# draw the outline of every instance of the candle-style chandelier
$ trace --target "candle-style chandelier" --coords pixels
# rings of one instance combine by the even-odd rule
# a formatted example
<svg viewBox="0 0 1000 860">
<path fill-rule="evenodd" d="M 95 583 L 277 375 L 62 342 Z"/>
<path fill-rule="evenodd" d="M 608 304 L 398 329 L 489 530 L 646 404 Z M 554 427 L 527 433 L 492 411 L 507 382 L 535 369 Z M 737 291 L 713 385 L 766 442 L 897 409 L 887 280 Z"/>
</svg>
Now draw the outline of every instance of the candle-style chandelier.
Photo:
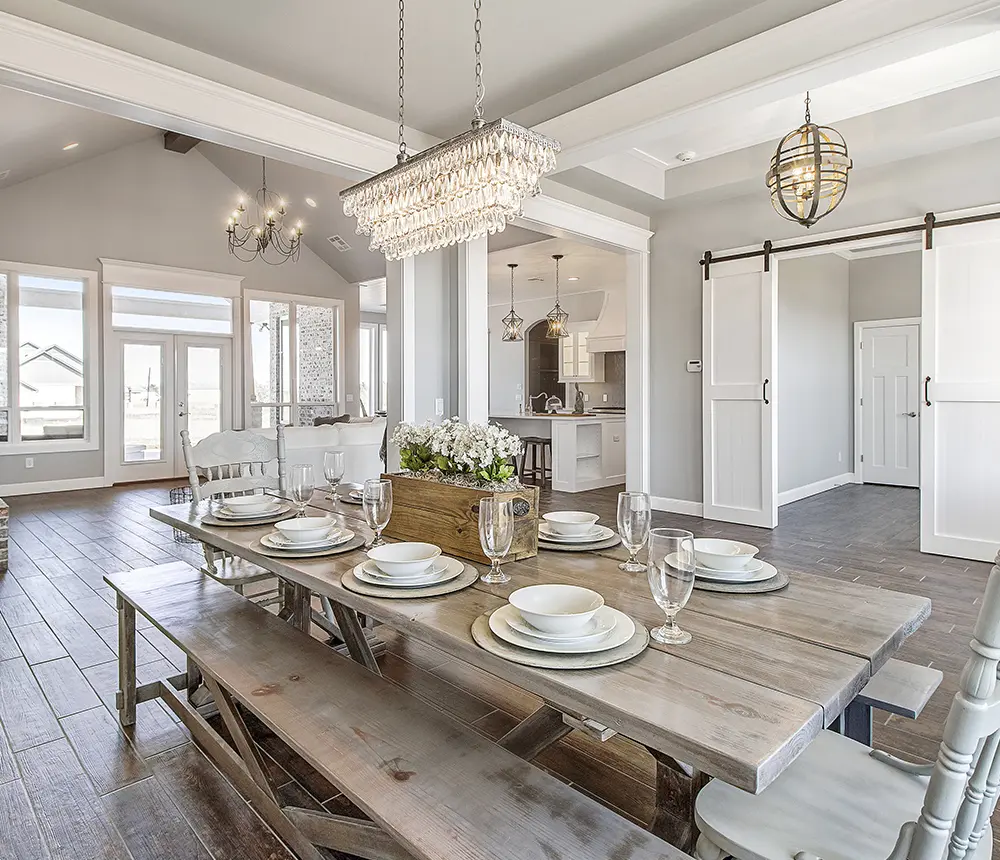
<svg viewBox="0 0 1000 860">
<path fill-rule="evenodd" d="M 514 306 L 514 279 L 515 271 L 518 266 L 518 263 L 507 263 L 510 270 L 510 285 L 511 305 L 510 312 L 502 320 L 504 327 L 502 341 L 509 342 L 517 342 L 523 340 L 522 327 L 524 320 L 516 312 Z"/>
<path fill-rule="evenodd" d="M 807 91 L 805 101 L 805 123 L 781 140 L 773 157 L 766 177 L 773 207 L 783 217 L 809 227 L 836 208 L 844 197 L 848 182 L 848 173 L 852 166 L 845 140 L 835 129 L 817 125 L 811 121 L 809 95 Z"/>
<path fill-rule="evenodd" d="M 262 157 L 262 185 L 251 202 L 255 211 L 252 221 L 249 212 L 247 199 L 241 196 L 236 207 L 228 218 L 226 229 L 229 251 L 243 262 L 250 262 L 258 258 L 272 265 L 278 265 L 289 260 L 296 261 L 300 254 L 303 231 L 301 220 L 293 227 L 286 228 L 283 223 L 288 210 L 285 201 L 266 187 L 266 159 Z"/>
<path fill-rule="evenodd" d="M 555 304 L 553 308 L 546 316 L 547 322 L 546 338 L 555 339 L 568 337 L 567 323 L 570 315 L 561 308 L 559 300 L 560 277 L 559 272 L 559 264 L 564 255 L 555 253 L 552 258 L 555 262 Z"/>
<path fill-rule="evenodd" d="M 475 0 L 475 58 L 476 99 L 471 129 L 413 156 L 407 155 L 404 133 L 404 1 L 399 2 L 399 152 L 395 166 L 341 192 L 345 215 L 357 217 L 357 233 L 370 236 L 370 249 L 383 252 L 390 261 L 502 231 L 510 220 L 521 215 L 523 199 L 540 193 L 539 178 L 555 169 L 558 142 L 502 118 L 486 123 L 483 108 L 485 89 L 482 81 L 480 0 Z"/>
</svg>

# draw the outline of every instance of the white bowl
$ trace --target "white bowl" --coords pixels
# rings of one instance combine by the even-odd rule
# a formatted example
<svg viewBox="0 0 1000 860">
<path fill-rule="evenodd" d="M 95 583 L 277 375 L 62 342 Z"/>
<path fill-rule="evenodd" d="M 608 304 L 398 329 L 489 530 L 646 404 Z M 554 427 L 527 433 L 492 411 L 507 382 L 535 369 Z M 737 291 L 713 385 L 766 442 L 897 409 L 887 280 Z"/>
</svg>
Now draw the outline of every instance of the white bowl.
<svg viewBox="0 0 1000 860">
<path fill-rule="evenodd" d="M 305 543 L 322 540 L 337 523 L 332 517 L 302 517 L 285 520 L 275 523 L 275 528 L 288 540 L 293 543 Z"/>
<path fill-rule="evenodd" d="M 560 535 L 579 536 L 589 533 L 599 519 L 599 515 L 578 511 L 555 511 L 543 515 L 543 519 L 548 523 L 553 532 Z"/>
<path fill-rule="evenodd" d="M 374 562 L 378 569 L 388 576 L 412 576 L 427 570 L 441 554 L 441 549 L 434 544 L 414 542 L 402 542 L 382 546 L 367 551 L 368 558 Z"/>
<path fill-rule="evenodd" d="M 739 571 L 744 569 L 749 562 L 759 551 L 755 546 L 745 543 L 723 539 L 698 538 L 693 541 L 696 560 L 706 567 L 722 571 Z"/>
<path fill-rule="evenodd" d="M 517 589 L 509 597 L 509 603 L 517 609 L 528 624 L 541 631 L 558 634 L 566 634 L 582 629 L 605 603 L 603 597 L 596 592 L 579 586 L 556 584 L 544 584 Z"/>
<path fill-rule="evenodd" d="M 261 494 L 237 496 L 223 499 L 222 503 L 226 508 L 235 513 L 247 514 L 264 512 L 276 506 L 277 500 L 273 497 Z"/>
</svg>

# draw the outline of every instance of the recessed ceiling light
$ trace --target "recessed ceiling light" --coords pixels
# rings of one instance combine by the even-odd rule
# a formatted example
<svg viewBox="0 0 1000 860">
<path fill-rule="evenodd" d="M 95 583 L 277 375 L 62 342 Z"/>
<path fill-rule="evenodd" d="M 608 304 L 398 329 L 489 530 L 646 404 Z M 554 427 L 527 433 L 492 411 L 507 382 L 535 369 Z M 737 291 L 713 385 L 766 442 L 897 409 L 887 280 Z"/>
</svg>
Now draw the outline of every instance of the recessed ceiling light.
<svg viewBox="0 0 1000 860">
<path fill-rule="evenodd" d="M 305 203 L 312 208 L 316 208 L 317 204 L 315 200 L 310 197 L 305 197 Z"/>
<path fill-rule="evenodd" d="M 574 276 L 566 278 L 569 281 L 578 281 L 579 279 L 579 277 Z"/>
<path fill-rule="evenodd" d="M 64 152 L 65 151 L 73 150 L 79 146 L 79 142 L 71 142 L 66 145 L 62 148 Z"/>
<path fill-rule="evenodd" d="M 683 163 L 689 162 L 695 159 L 696 155 L 695 151 L 688 150 L 677 153 L 676 158 L 679 161 Z"/>
</svg>

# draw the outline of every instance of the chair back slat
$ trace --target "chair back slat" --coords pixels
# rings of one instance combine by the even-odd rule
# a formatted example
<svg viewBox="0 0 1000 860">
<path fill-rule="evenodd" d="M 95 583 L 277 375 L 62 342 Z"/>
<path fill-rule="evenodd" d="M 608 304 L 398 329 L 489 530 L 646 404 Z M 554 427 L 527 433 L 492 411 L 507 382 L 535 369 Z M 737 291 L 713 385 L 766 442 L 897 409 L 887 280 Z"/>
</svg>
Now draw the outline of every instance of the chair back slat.
<svg viewBox="0 0 1000 860">
<path fill-rule="evenodd" d="M 228 430 L 212 434 L 192 446 L 187 429 L 181 432 L 183 452 L 194 499 L 198 501 L 207 498 L 272 489 L 284 491 L 286 474 L 284 428 L 278 424 L 274 441 L 249 430 Z"/>
<path fill-rule="evenodd" d="M 997 561 L 990 573 L 981 609 L 970 644 L 972 653 L 966 666 L 947 718 L 941 744 L 906 860 L 965 860 L 979 843 L 996 800 L 997 785 L 1000 781 L 998 750 L 1000 743 L 1000 699 L 997 695 L 997 674 L 1000 663 L 1000 556 L 998 552 Z"/>
</svg>

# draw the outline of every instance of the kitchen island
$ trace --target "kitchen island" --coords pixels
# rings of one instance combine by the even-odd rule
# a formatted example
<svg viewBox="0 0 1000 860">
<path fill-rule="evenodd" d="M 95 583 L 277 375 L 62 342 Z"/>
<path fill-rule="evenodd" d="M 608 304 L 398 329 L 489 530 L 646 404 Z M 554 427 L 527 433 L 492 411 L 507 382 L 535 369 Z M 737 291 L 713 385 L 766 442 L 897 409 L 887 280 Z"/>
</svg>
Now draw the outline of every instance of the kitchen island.
<svg viewBox="0 0 1000 860">
<path fill-rule="evenodd" d="M 552 489 L 572 493 L 625 483 L 626 466 L 625 445 L 625 414 L 579 414 L 490 415 L 490 419 L 521 437 L 538 437 L 550 439 L 552 448 Z"/>
</svg>

